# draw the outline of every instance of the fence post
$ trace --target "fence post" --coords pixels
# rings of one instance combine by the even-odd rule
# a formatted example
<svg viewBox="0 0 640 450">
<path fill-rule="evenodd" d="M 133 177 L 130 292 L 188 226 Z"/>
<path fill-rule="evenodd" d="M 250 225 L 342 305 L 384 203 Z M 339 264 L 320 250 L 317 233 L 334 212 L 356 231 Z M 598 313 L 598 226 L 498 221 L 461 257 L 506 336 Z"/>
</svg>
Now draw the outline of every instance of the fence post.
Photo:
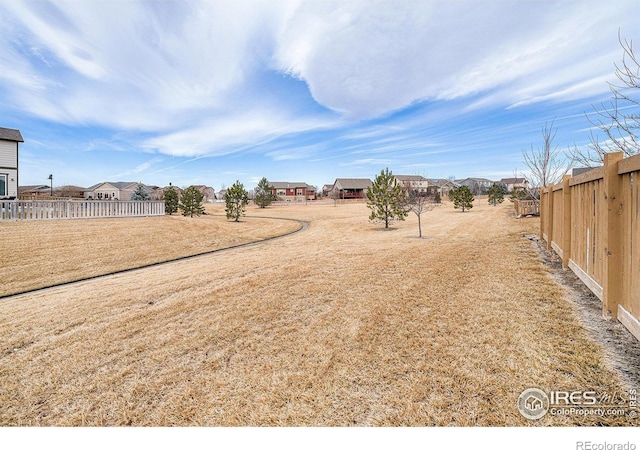
<svg viewBox="0 0 640 450">
<path fill-rule="evenodd" d="M 547 218 L 546 205 L 545 188 L 541 187 L 539 193 L 540 191 L 540 232 L 539 239 L 541 243 L 544 239 L 544 235 L 545 231 L 544 226 L 546 218 Z"/>
<path fill-rule="evenodd" d="M 562 244 L 563 256 L 563 268 L 567 270 L 571 252 L 571 199 L 570 184 L 571 175 L 565 175 L 562 180 L 563 186 L 563 213 L 564 217 L 562 218 L 563 222 L 563 240 Z"/>
<path fill-rule="evenodd" d="M 617 318 L 618 304 L 622 299 L 623 291 L 622 287 L 623 245 L 622 241 L 623 217 L 623 211 L 621 178 L 618 174 L 618 162 L 623 159 L 623 152 L 605 153 L 604 164 L 604 185 L 605 205 L 603 229 L 604 234 L 603 245 L 604 256 L 603 261 L 604 268 L 603 291 L 603 317 L 608 318 Z"/>
<path fill-rule="evenodd" d="M 547 189 L 547 202 L 546 200 L 547 208 L 547 249 L 552 250 L 553 231 L 553 227 L 554 217 L 553 212 L 554 208 L 553 203 L 554 203 L 553 196 L 553 191 L 554 183 L 550 183 Z"/>
</svg>

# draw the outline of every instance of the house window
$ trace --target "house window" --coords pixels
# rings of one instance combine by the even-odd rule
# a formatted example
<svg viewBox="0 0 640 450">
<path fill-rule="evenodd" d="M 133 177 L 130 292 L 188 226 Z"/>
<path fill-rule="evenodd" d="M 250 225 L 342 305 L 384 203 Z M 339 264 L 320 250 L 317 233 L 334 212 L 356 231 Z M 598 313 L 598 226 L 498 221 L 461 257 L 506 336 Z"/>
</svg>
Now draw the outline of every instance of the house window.
<svg viewBox="0 0 640 450">
<path fill-rule="evenodd" d="M 8 195 L 7 182 L 7 175 L 5 174 L 0 174 L 0 196 L 6 196 Z"/>
<path fill-rule="evenodd" d="M 297 189 L 296 194 L 298 196 L 304 195 L 303 194 L 303 190 L 301 189 Z"/>
</svg>

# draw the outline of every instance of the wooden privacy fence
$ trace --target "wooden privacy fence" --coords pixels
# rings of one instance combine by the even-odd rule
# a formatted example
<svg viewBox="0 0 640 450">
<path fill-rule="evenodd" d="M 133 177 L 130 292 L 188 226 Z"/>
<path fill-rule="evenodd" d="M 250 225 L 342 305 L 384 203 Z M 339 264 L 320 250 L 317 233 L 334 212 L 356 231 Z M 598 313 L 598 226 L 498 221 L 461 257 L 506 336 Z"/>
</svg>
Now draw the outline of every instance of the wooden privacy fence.
<svg viewBox="0 0 640 450">
<path fill-rule="evenodd" d="M 574 177 L 565 176 L 562 182 L 541 191 L 541 203 L 540 238 L 546 241 L 548 248 L 552 249 L 563 259 L 563 267 L 571 269 L 602 302 L 603 316 L 616 318 L 640 340 L 640 154 L 623 160 L 622 153 L 605 154 L 604 166 Z"/>
<path fill-rule="evenodd" d="M 161 201 L 105 201 L 87 200 L 83 201 L 71 200 L 14 200 L 10 201 L 0 201 L 0 221 L 62 219 L 91 218 L 126 217 L 159 216 L 165 214 L 165 204 Z"/>
<path fill-rule="evenodd" d="M 514 206 L 517 216 L 536 215 L 540 215 L 540 201 L 536 200 L 524 200 L 514 199 Z"/>
</svg>

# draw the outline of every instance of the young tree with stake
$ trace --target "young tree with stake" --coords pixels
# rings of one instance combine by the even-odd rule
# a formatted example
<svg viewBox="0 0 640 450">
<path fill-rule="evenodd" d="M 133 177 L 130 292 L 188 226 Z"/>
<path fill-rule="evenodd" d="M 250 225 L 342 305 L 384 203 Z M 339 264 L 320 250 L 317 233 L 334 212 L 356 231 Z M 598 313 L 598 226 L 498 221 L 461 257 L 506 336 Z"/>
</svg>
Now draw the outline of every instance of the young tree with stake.
<svg viewBox="0 0 640 450">
<path fill-rule="evenodd" d="M 412 185 L 411 181 L 405 182 L 406 200 L 407 209 L 415 214 L 418 220 L 419 238 L 422 238 L 421 219 L 421 215 L 426 212 L 433 210 L 436 205 L 434 199 Z"/>
</svg>

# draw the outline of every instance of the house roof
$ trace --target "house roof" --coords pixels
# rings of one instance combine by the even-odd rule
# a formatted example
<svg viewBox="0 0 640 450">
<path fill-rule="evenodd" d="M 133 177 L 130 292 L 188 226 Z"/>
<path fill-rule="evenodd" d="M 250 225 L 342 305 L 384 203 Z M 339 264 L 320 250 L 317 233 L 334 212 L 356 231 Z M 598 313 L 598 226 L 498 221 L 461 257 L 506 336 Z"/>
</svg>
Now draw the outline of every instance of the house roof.
<svg viewBox="0 0 640 450">
<path fill-rule="evenodd" d="M 424 181 L 428 181 L 426 178 L 420 175 L 394 175 L 395 178 L 399 181 L 418 181 L 422 182 Z"/>
<path fill-rule="evenodd" d="M 272 188 L 277 189 L 293 189 L 302 187 L 307 188 L 314 188 L 314 187 L 304 182 L 273 182 L 269 183 Z"/>
<path fill-rule="evenodd" d="M 484 178 L 469 177 L 464 179 L 459 180 L 455 180 L 456 183 L 461 184 L 471 181 L 479 183 L 494 183 L 494 181 Z"/>
<path fill-rule="evenodd" d="M 503 178 L 499 181 L 502 183 L 507 184 L 512 184 L 525 183 L 527 179 L 523 178 Z"/>
<path fill-rule="evenodd" d="M 41 191 L 45 191 L 49 192 L 50 188 L 50 186 L 46 185 L 29 185 L 25 186 L 19 186 L 18 190 L 20 194 L 21 193 L 35 193 Z"/>
<path fill-rule="evenodd" d="M 372 181 L 369 179 L 342 178 L 337 178 L 334 184 L 336 186 L 340 189 L 364 189 L 368 188 L 372 186 Z"/>
<path fill-rule="evenodd" d="M 138 182 L 103 182 L 96 184 L 87 188 L 86 191 L 93 191 L 101 186 L 105 184 L 108 184 L 119 190 L 127 189 L 132 187 L 130 186 L 134 185 L 137 186 Z"/>
<path fill-rule="evenodd" d="M 459 187 L 458 183 L 451 181 L 453 180 L 445 179 L 429 179 L 428 181 L 438 187 L 443 187 L 449 185 L 455 187 Z"/>
<path fill-rule="evenodd" d="M 19 130 L 12 129 L 6 128 L 1 128 L 0 126 L 0 140 L 5 140 L 17 142 L 24 142 L 23 138 Z"/>
<path fill-rule="evenodd" d="M 205 191 L 203 190 L 209 189 L 214 191 L 214 188 L 210 187 L 211 186 L 201 185 L 194 185 L 195 188 L 200 191 Z"/>
</svg>

